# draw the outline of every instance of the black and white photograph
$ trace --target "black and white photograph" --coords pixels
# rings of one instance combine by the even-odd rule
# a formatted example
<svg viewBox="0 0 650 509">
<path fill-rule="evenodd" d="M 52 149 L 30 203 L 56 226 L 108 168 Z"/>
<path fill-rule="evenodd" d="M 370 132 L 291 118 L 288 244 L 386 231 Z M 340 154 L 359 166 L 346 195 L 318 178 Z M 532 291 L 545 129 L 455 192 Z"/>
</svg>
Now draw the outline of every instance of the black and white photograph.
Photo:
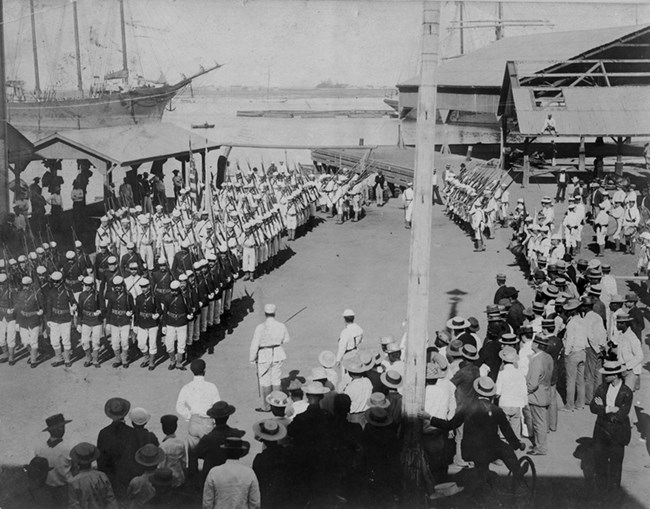
<svg viewBox="0 0 650 509">
<path fill-rule="evenodd" d="M 0 0 L 0 193 L 0 509 L 518 509 L 650 509 L 650 5 L 649 1 L 329 0 Z"/>
</svg>

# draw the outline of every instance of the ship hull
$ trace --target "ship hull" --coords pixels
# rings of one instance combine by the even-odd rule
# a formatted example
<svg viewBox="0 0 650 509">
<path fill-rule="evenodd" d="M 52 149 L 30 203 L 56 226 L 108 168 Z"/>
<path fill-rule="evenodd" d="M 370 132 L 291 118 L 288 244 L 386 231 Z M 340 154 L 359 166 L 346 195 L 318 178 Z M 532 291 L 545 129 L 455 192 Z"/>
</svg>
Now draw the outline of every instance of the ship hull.
<svg viewBox="0 0 650 509">
<path fill-rule="evenodd" d="M 182 87 L 172 86 L 165 86 L 156 88 L 135 90 L 130 92 L 111 94 L 96 98 L 33 102 L 8 102 L 8 121 L 17 128 L 40 131 L 48 131 L 68 129 L 83 129 L 160 122 L 168 104 Z"/>
</svg>

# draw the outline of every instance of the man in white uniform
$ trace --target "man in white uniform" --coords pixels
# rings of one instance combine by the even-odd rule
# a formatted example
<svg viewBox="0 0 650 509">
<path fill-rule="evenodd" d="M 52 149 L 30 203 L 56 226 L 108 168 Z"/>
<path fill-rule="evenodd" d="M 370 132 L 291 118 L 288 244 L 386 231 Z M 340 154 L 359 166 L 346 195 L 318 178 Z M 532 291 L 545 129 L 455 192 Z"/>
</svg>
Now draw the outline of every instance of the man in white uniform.
<svg viewBox="0 0 650 509">
<path fill-rule="evenodd" d="M 413 183 L 409 182 L 408 186 L 404 191 L 402 195 L 402 199 L 404 203 L 405 215 L 405 228 L 410 229 L 412 224 L 413 204 L 414 196 Z"/>
<path fill-rule="evenodd" d="M 336 360 L 337 364 L 341 362 L 345 355 L 358 349 L 363 339 L 363 329 L 358 324 L 354 323 L 355 317 L 354 311 L 350 309 L 346 309 L 343 313 L 343 317 L 345 322 L 345 327 L 342 331 L 339 339 Z"/>
</svg>

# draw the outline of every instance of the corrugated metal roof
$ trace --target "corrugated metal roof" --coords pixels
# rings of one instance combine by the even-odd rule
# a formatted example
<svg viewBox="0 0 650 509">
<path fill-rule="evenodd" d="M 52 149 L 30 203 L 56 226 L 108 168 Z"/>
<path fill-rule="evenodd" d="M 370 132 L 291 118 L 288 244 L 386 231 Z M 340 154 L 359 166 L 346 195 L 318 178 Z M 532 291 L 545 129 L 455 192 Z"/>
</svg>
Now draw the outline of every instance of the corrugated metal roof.
<svg viewBox="0 0 650 509">
<path fill-rule="evenodd" d="M 503 79 L 503 69 L 507 61 L 529 61 L 524 65 L 519 65 L 520 73 L 531 73 L 549 67 L 549 61 L 558 62 L 575 58 L 588 51 L 615 41 L 636 32 L 649 29 L 650 24 L 560 32 L 554 32 L 508 37 L 502 39 L 459 58 L 442 63 L 438 68 L 436 80 L 439 86 L 453 86 L 500 87 Z M 397 86 L 417 86 L 420 82 L 420 76 L 415 76 Z"/>
<path fill-rule="evenodd" d="M 98 159 L 123 166 L 157 159 L 168 158 L 188 154 L 190 141 L 193 151 L 210 150 L 219 148 L 219 144 L 169 123 L 153 123 L 133 126 L 123 126 L 91 129 L 59 131 L 39 140 L 35 147 L 37 152 L 41 150 L 47 153 L 47 148 L 59 143 L 73 147 L 89 154 Z"/>
<path fill-rule="evenodd" d="M 567 108 L 549 109 L 535 108 L 531 89 L 523 87 L 512 90 L 520 133 L 528 135 L 538 134 L 542 129 L 548 113 L 552 113 L 559 135 L 578 136 L 650 136 L 650 87 L 618 86 L 620 87 L 574 87 L 562 89 Z"/>
</svg>

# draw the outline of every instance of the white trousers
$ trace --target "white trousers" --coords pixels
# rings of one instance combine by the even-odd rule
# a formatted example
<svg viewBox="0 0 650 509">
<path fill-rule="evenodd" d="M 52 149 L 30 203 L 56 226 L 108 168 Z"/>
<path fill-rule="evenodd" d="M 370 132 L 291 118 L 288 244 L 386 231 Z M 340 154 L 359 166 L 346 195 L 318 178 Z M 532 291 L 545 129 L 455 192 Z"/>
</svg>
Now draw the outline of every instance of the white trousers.
<svg viewBox="0 0 650 509">
<path fill-rule="evenodd" d="M 254 247 L 243 247 L 242 264 L 242 270 L 245 272 L 254 272 L 256 265 L 256 251 Z"/>
<path fill-rule="evenodd" d="M 139 252 L 143 260 L 145 265 L 149 270 L 153 270 L 154 266 L 154 256 L 153 247 L 150 243 L 149 245 L 145 244 L 141 244 Z"/>
<path fill-rule="evenodd" d="M 129 346 L 130 325 L 129 324 L 122 326 L 110 325 L 111 335 L 111 346 L 114 351 L 119 350 L 121 346 L 122 350 L 127 350 Z"/>
<path fill-rule="evenodd" d="M 267 363 L 257 363 L 258 373 L 258 377 L 260 386 L 271 386 L 275 385 L 279 386 L 281 383 L 281 374 L 282 360 L 277 362 Z"/>
<path fill-rule="evenodd" d="M 157 352 L 157 337 L 158 327 L 144 328 L 137 327 L 137 343 L 138 347 L 143 354 L 148 354 L 155 355 Z"/>
<path fill-rule="evenodd" d="M 186 325 L 177 327 L 173 326 L 166 326 L 166 333 L 164 342 L 166 351 L 171 355 L 175 350 L 179 353 L 184 354 L 186 345 L 188 326 Z"/>
<path fill-rule="evenodd" d="M 0 322 L 0 346 L 4 347 L 7 346 L 11 348 L 15 347 L 16 341 L 16 324 L 15 320 L 8 320 L 4 317 Z"/>
<path fill-rule="evenodd" d="M 39 327 L 29 328 L 29 329 L 20 327 L 20 334 L 22 343 L 26 346 L 30 346 L 32 348 L 38 348 Z"/>
<path fill-rule="evenodd" d="M 81 343 L 84 350 L 88 350 L 92 345 L 92 349 L 96 351 L 100 350 L 101 331 L 102 327 L 101 324 L 93 326 L 82 324 L 81 331 Z"/>
<path fill-rule="evenodd" d="M 50 340 L 51 346 L 55 349 L 60 349 L 62 344 L 63 350 L 68 351 L 71 349 L 71 323 L 69 322 L 63 323 L 49 322 L 50 334 Z"/>
</svg>

